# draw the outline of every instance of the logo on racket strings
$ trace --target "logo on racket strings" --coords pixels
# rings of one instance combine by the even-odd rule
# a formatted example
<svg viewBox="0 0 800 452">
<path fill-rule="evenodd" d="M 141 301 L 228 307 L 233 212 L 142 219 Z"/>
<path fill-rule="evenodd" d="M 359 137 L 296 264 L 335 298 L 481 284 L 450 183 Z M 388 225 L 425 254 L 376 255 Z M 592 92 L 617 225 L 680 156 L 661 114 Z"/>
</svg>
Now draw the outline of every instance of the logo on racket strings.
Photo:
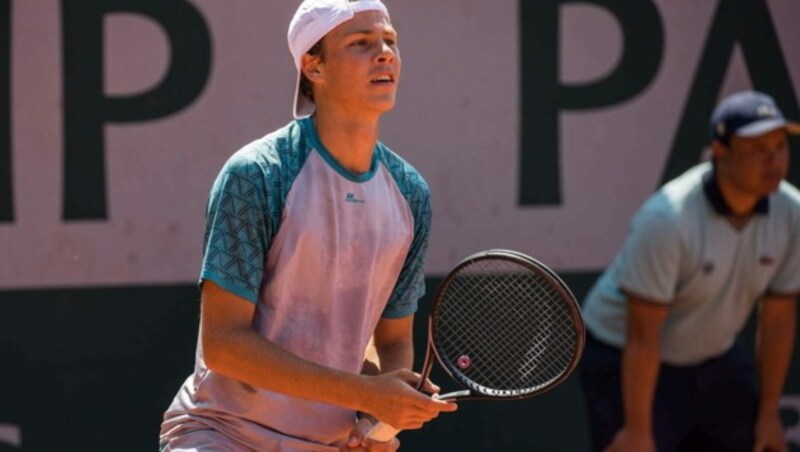
<svg viewBox="0 0 800 452">
<path fill-rule="evenodd" d="M 465 370 L 471 366 L 471 359 L 466 355 L 461 355 L 457 360 L 456 362 L 457 366 L 460 370 Z"/>
</svg>

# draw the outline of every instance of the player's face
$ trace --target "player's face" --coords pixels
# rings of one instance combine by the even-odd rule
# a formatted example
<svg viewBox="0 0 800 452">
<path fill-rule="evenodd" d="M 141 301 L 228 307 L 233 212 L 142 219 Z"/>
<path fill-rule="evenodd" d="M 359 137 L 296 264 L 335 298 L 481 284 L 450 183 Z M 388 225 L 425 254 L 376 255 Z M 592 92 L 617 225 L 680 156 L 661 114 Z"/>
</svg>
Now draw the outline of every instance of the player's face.
<svg viewBox="0 0 800 452">
<path fill-rule="evenodd" d="M 730 180 L 740 190 L 760 197 L 767 195 L 776 189 L 787 174 L 789 163 L 789 157 L 787 135 L 785 129 L 779 129 L 754 137 L 743 137 L 733 136 L 728 146 L 722 146 L 721 150 L 715 154 L 720 169 L 724 169 Z"/>
<path fill-rule="evenodd" d="M 401 66 L 400 54 L 397 45 L 397 34 L 387 17 L 379 11 L 367 11 L 356 14 L 354 18 L 342 24 L 330 32 L 323 40 L 323 51 L 324 57 L 319 66 L 320 75 L 315 93 L 315 97 L 319 103 L 327 103 L 354 112 L 367 111 L 382 113 L 394 107 Z"/>
</svg>

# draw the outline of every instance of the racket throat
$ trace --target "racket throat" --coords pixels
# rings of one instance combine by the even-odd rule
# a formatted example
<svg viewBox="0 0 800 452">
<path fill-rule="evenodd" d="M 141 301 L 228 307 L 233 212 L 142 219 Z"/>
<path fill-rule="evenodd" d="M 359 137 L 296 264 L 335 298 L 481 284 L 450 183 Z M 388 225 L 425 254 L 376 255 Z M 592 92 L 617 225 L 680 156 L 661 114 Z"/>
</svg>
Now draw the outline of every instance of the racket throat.
<svg viewBox="0 0 800 452">
<path fill-rule="evenodd" d="M 461 390 L 459 391 L 455 391 L 443 394 L 433 394 L 433 398 L 437 400 L 444 400 L 444 401 L 471 396 L 472 393 L 471 390 Z"/>
</svg>

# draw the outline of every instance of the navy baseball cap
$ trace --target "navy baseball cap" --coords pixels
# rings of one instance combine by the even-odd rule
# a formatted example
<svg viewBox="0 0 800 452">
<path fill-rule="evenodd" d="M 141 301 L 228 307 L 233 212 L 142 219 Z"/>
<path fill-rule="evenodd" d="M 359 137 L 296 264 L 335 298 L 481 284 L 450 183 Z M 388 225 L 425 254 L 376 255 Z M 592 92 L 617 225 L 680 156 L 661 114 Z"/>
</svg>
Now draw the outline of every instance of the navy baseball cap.
<svg viewBox="0 0 800 452">
<path fill-rule="evenodd" d="M 710 128 L 710 134 L 712 139 L 727 143 L 732 136 L 755 137 L 780 128 L 785 128 L 789 134 L 800 134 L 800 123 L 786 120 L 773 98 L 766 94 L 754 91 L 745 91 L 730 95 L 721 101 L 712 114 Z"/>
</svg>

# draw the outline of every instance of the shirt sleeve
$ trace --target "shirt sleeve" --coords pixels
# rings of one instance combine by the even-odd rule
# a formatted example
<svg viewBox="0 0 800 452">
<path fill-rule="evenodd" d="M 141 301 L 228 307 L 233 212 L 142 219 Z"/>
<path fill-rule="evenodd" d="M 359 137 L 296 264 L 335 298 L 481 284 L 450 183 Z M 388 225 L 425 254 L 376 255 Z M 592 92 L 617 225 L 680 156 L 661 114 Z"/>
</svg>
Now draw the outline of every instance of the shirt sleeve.
<svg viewBox="0 0 800 452">
<path fill-rule="evenodd" d="M 430 194 L 427 184 L 418 176 L 417 190 L 414 190 L 408 198 L 414 219 L 414 238 L 392 294 L 382 316 L 386 318 L 401 318 L 415 313 L 418 305 L 418 300 L 424 296 L 425 292 L 424 258 L 427 250 L 429 233 L 431 226 Z"/>
<path fill-rule="evenodd" d="M 212 281 L 226 290 L 252 302 L 257 302 L 263 277 L 265 261 L 268 245 L 267 201 L 263 171 L 257 164 L 235 154 L 223 168 L 212 188 L 207 208 L 203 263 L 200 278 L 200 283 L 206 280 Z"/>
<path fill-rule="evenodd" d="M 791 235 L 787 249 L 787 253 L 780 265 L 776 274 L 769 285 L 768 294 L 787 296 L 800 296 L 800 226 L 796 222 L 791 225 Z"/>
<path fill-rule="evenodd" d="M 622 263 L 619 281 L 620 290 L 627 295 L 634 295 L 648 301 L 666 304 L 672 303 L 675 293 L 679 274 L 682 242 L 679 229 L 673 215 L 661 209 L 652 209 L 645 207 L 635 216 L 621 253 Z"/>
</svg>

